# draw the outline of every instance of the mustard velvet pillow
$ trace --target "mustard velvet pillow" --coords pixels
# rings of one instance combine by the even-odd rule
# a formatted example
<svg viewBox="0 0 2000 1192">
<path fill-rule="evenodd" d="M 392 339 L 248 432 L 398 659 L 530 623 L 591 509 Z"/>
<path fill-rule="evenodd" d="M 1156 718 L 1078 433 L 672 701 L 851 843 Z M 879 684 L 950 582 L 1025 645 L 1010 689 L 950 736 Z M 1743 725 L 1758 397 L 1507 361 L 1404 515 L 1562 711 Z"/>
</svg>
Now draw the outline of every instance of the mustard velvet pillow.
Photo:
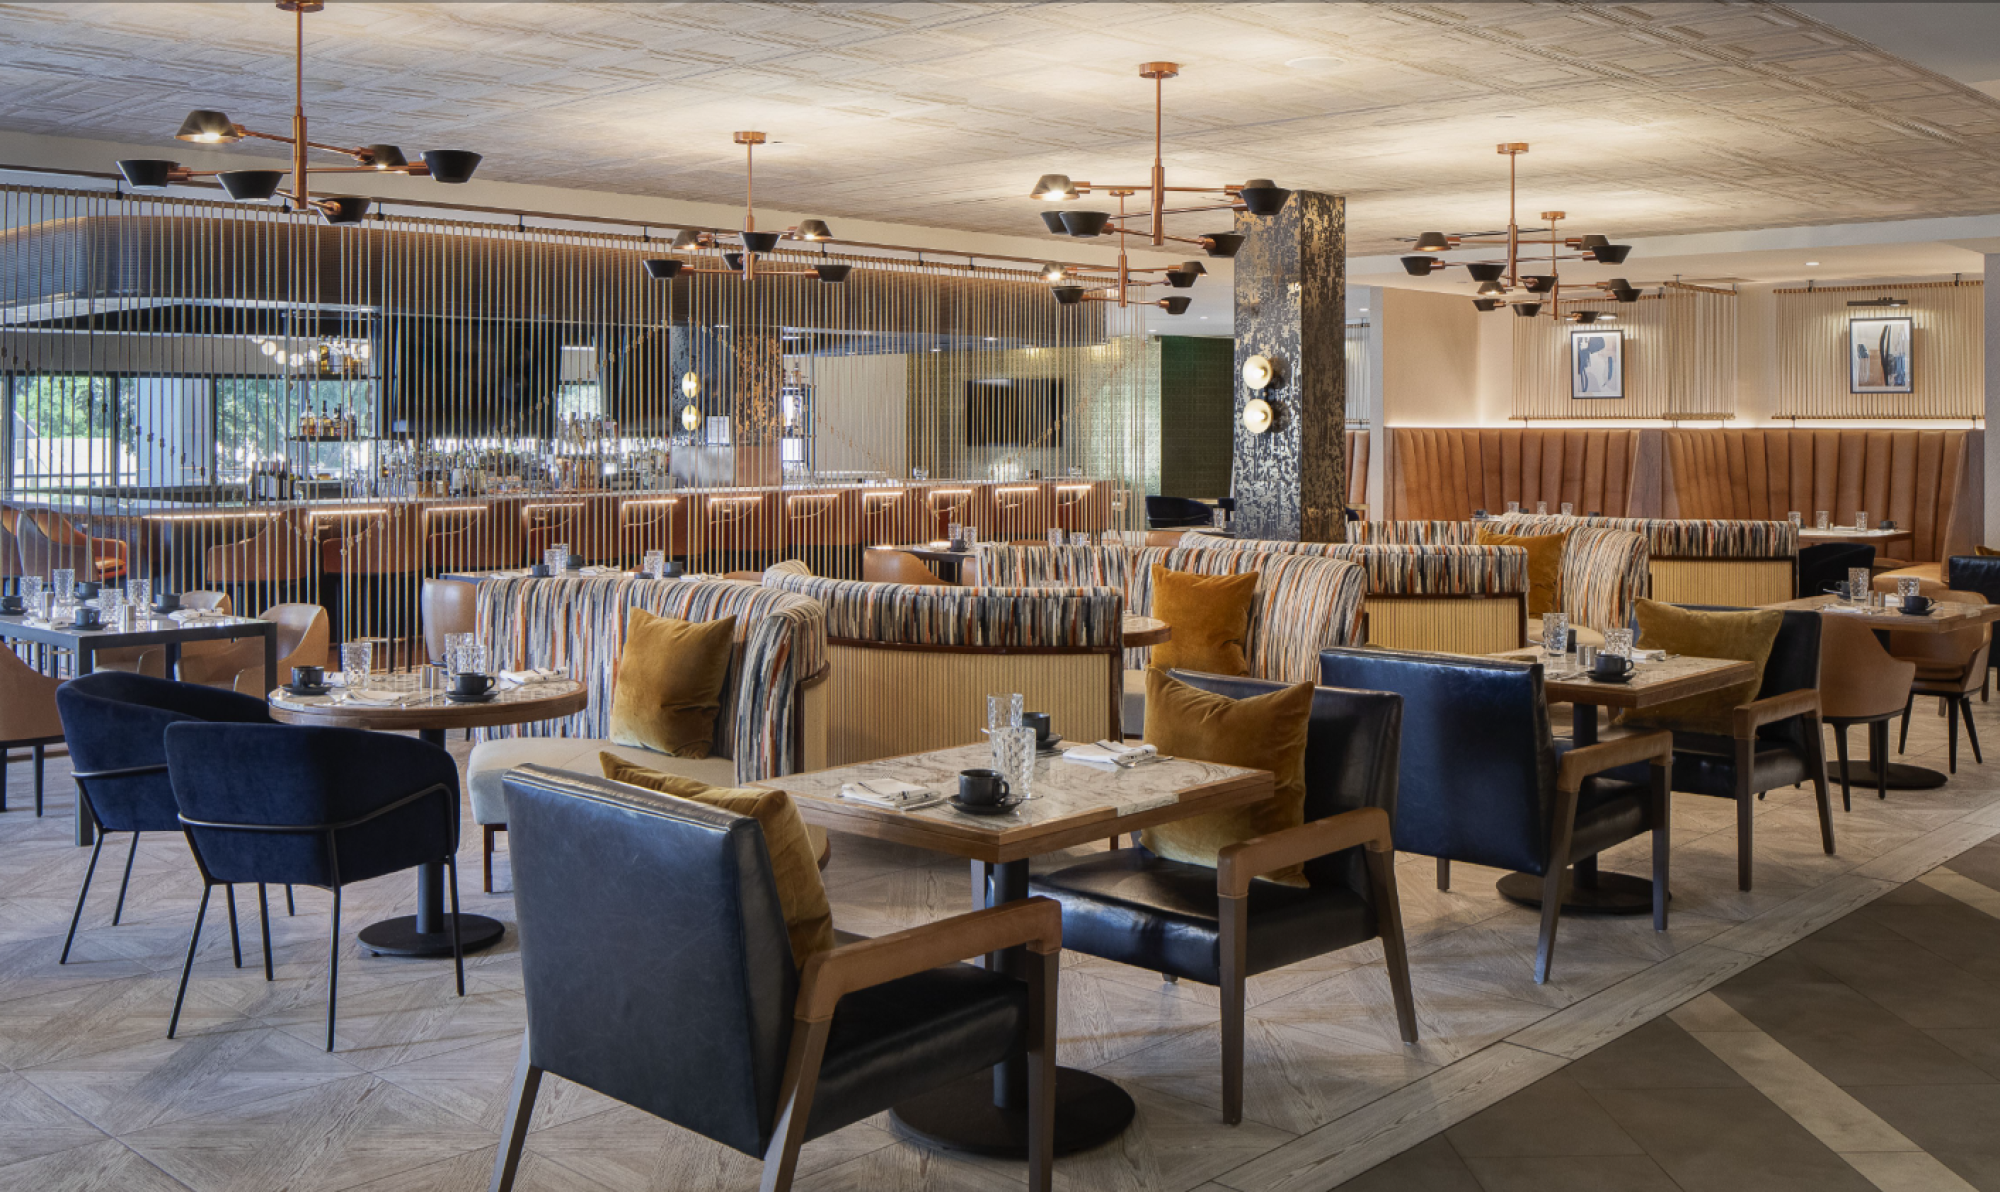
<svg viewBox="0 0 2000 1192">
<path fill-rule="evenodd" d="M 718 788 L 687 778 L 638 766 L 609 753 L 600 753 L 600 762 L 605 778 L 754 817 L 762 829 L 795 961 L 802 967 L 812 954 L 835 946 L 830 906 L 818 868 L 814 847 L 795 805 L 784 791 L 755 788 Z"/>
<path fill-rule="evenodd" d="M 1625 717 L 1624 723 L 1637 726 L 1729 735 L 1732 731 L 1732 709 L 1754 700 L 1762 682 L 1764 668 L 1783 620 L 1783 613 L 1775 610 L 1730 612 L 1689 610 L 1642 598 L 1637 603 L 1638 645 L 1687 656 L 1746 661 L 1754 664 L 1757 672 L 1750 680 L 1716 691 L 1666 703 Z"/>
<path fill-rule="evenodd" d="M 1550 535 L 1530 536 L 1509 535 L 1487 529 L 1483 525 L 1476 529 L 1475 544 L 1483 546 L 1516 546 L 1524 548 L 1528 553 L 1529 587 L 1527 615 L 1536 619 L 1548 613 L 1562 611 L 1561 588 L 1561 572 L 1563 555 L 1569 535 L 1567 531 Z"/>
<path fill-rule="evenodd" d="M 1274 777 L 1274 794 L 1269 800 L 1163 824 L 1141 831 L 1143 847 L 1166 858 L 1214 868 L 1219 851 L 1227 845 L 1303 824 L 1304 820 L 1305 782 L 1304 763 L 1314 684 L 1304 683 L 1264 695 L 1234 700 L 1179 682 L 1158 668 L 1148 672 L 1144 739 L 1165 755 L 1270 771 Z M 1267 880 L 1295 886 L 1307 885 L 1302 868 L 1295 866 L 1262 876 Z"/>
<path fill-rule="evenodd" d="M 645 748 L 678 757 L 708 758 L 729 664 L 735 625 L 735 617 L 697 623 L 657 616 L 640 608 L 629 613 L 626 639 L 615 678 L 609 737 L 616 744 Z"/>
<path fill-rule="evenodd" d="M 1152 615 L 1172 628 L 1169 641 L 1152 649 L 1151 668 L 1179 669 L 1234 676 L 1247 675 L 1249 668 L 1246 653 L 1252 603 L 1259 577 L 1257 572 L 1220 576 L 1209 576 L 1171 570 L 1155 563 L 1152 568 Z"/>
<path fill-rule="evenodd" d="M 1982 544 L 1976 544 L 1974 549 L 1977 557 L 1993 557 L 2000 556 L 2000 549 L 1989 547 Z"/>
</svg>

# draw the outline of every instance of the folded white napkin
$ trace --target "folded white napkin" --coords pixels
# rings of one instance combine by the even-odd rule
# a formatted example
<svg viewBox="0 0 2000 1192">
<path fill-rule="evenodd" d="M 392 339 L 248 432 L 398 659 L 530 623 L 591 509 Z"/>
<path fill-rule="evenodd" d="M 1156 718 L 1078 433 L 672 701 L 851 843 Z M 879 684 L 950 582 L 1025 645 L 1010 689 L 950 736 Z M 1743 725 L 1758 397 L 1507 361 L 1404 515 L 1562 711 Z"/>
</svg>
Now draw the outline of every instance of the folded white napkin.
<svg viewBox="0 0 2000 1192">
<path fill-rule="evenodd" d="M 371 688 L 359 688 L 349 692 L 347 696 L 348 700 L 359 703 L 386 706 L 399 706 L 428 701 L 429 693 L 417 691 L 395 691 Z"/>
<path fill-rule="evenodd" d="M 1158 760 L 1158 750 L 1154 745 L 1143 743 L 1139 745 L 1120 749 L 1107 748 L 1103 743 L 1092 743 L 1065 750 L 1062 755 L 1064 760 L 1109 767 L 1132 766 Z"/>
<path fill-rule="evenodd" d="M 230 615 L 214 610 L 181 609 L 167 615 L 170 619 L 178 623 L 187 623 L 225 620 L 230 619 Z"/>
<path fill-rule="evenodd" d="M 565 677 L 562 672 L 553 668 L 537 668 L 521 670 L 501 670 L 498 674 L 499 685 L 505 687 L 529 685 L 546 682 L 560 680 Z"/>
<path fill-rule="evenodd" d="M 841 798 L 889 809 L 907 811 L 930 806 L 943 802 L 943 797 L 929 787 L 888 779 L 877 779 L 843 784 L 840 793 Z"/>
<path fill-rule="evenodd" d="M 1655 662 L 1664 660 L 1667 651 L 1661 650 L 1650 650 L 1634 648 L 1631 655 L 1632 659 L 1635 663 L 1642 662 Z"/>
</svg>

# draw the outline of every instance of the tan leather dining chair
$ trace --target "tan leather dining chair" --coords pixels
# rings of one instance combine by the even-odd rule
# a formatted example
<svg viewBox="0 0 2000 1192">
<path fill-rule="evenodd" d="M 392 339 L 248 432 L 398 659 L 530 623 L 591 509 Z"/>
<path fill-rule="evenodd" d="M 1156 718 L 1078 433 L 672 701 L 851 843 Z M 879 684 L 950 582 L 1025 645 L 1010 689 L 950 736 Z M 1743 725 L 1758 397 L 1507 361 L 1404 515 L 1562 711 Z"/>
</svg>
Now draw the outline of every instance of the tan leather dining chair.
<svg viewBox="0 0 2000 1192">
<path fill-rule="evenodd" d="M 916 585 L 949 586 L 946 581 L 938 577 L 920 558 L 905 551 L 877 549 L 870 549 L 864 552 L 864 580 L 868 582 Z"/>
<path fill-rule="evenodd" d="M 1833 729 L 1844 810 L 1851 810 L 1847 729 L 1861 723 L 1868 729 L 1869 756 L 1875 762 L 1878 797 L 1886 799 L 1889 722 L 1907 709 L 1917 670 L 1916 663 L 1896 658 L 1880 644 L 1874 632 L 1860 622 L 1838 616 L 1822 618 L 1820 695 L 1823 722 Z"/>
<path fill-rule="evenodd" d="M 1962 719 L 1976 762 L 1984 763 L 1971 713 L 1970 696 L 1979 690 L 1987 668 L 1991 639 L 1990 624 L 1943 633 L 1891 632 L 1889 651 L 1895 658 L 1915 664 L 1915 676 L 1903 711 L 1898 753 L 1906 749 L 1910 718 L 1910 705 L 1916 696 L 1934 696 L 1942 699 L 1948 719 L 1948 770 L 1956 773 L 1959 725 Z M 1934 598 L 1942 602 L 1984 606 L 1989 602 L 1978 592 L 1945 590 Z"/>
<path fill-rule="evenodd" d="M 37 672 L 9 649 L 0 649 L 0 812 L 7 810 L 5 793 L 7 765 L 15 748 L 30 747 L 33 764 L 35 811 L 38 818 L 43 814 L 45 753 L 49 745 L 62 743 L 63 731 L 54 696 L 62 679 Z"/>
<path fill-rule="evenodd" d="M 477 611 L 477 584 L 440 578 L 425 578 L 421 583 L 420 610 L 426 657 L 435 664 L 446 664 L 444 645 L 447 635 L 469 633 L 476 629 Z"/>
</svg>

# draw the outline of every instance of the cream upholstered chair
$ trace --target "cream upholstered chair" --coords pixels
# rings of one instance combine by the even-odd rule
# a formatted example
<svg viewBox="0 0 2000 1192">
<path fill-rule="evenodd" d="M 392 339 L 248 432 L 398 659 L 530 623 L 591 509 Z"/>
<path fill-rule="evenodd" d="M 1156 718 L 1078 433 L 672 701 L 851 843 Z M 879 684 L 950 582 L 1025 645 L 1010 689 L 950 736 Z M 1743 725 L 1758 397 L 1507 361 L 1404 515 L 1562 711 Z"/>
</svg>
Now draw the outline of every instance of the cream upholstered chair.
<svg viewBox="0 0 2000 1192">
<path fill-rule="evenodd" d="M 1906 711 L 1917 670 L 1916 663 L 1896 658 L 1878 642 L 1874 632 L 1858 621 L 1835 616 L 1822 618 L 1820 692 L 1822 721 L 1833 729 L 1844 809 L 1851 810 L 1847 730 L 1851 725 L 1866 724 L 1869 735 L 1869 753 L 1876 765 L 1878 797 L 1886 798 L 1889 721 Z"/>
<path fill-rule="evenodd" d="M 1971 713 L 1970 696 L 1979 690 L 1985 678 L 1991 642 L 1991 625 L 1982 625 L 1944 633 L 1891 632 L 1889 650 L 1897 659 L 1915 664 L 1915 677 L 1903 710 L 1898 752 L 1902 752 L 1907 744 L 1911 704 L 1918 695 L 1939 697 L 1943 702 L 1949 720 L 1948 770 L 1956 773 L 1958 734 L 1961 717 L 1976 761 L 1984 763 Z M 1984 606 L 1989 602 L 1978 592 L 1945 590 L 1935 598 L 1941 602 Z"/>
<path fill-rule="evenodd" d="M 55 692 L 62 680 L 57 677 L 42 675 L 24 662 L 10 649 L 0 649 L 0 811 L 6 811 L 6 763 L 12 760 L 12 749 L 29 746 L 34 767 L 35 812 L 38 817 L 43 814 L 45 754 L 47 746 L 63 741 L 63 730 L 55 700 Z"/>
</svg>

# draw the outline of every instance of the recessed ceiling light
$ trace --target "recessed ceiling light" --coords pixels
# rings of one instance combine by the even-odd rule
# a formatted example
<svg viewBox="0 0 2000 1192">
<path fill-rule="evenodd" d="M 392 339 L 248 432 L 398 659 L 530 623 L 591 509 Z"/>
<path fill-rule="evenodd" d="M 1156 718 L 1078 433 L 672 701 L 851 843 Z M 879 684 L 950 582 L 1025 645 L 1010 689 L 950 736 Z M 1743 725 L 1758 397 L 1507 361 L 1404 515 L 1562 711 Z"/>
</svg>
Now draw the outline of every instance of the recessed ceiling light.
<svg viewBox="0 0 2000 1192">
<path fill-rule="evenodd" d="M 1817 261 L 1808 261 L 1804 263 L 1808 267 L 1818 267 L 1821 263 Z"/>
<path fill-rule="evenodd" d="M 1337 57 L 1322 55 L 1311 55 L 1288 60 L 1284 64 L 1289 68 L 1310 73 L 1328 73 L 1345 65 L 1345 60 Z"/>
<path fill-rule="evenodd" d="M 1369 308 L 1359 308 L 1359 313 L 1369 313 Z"/>
<path fill-rule="evenodd" d="M 1210 316 L 1200 316 L 1199 318 L 1204 321 L 1208 320 Z"/>
</svg>

